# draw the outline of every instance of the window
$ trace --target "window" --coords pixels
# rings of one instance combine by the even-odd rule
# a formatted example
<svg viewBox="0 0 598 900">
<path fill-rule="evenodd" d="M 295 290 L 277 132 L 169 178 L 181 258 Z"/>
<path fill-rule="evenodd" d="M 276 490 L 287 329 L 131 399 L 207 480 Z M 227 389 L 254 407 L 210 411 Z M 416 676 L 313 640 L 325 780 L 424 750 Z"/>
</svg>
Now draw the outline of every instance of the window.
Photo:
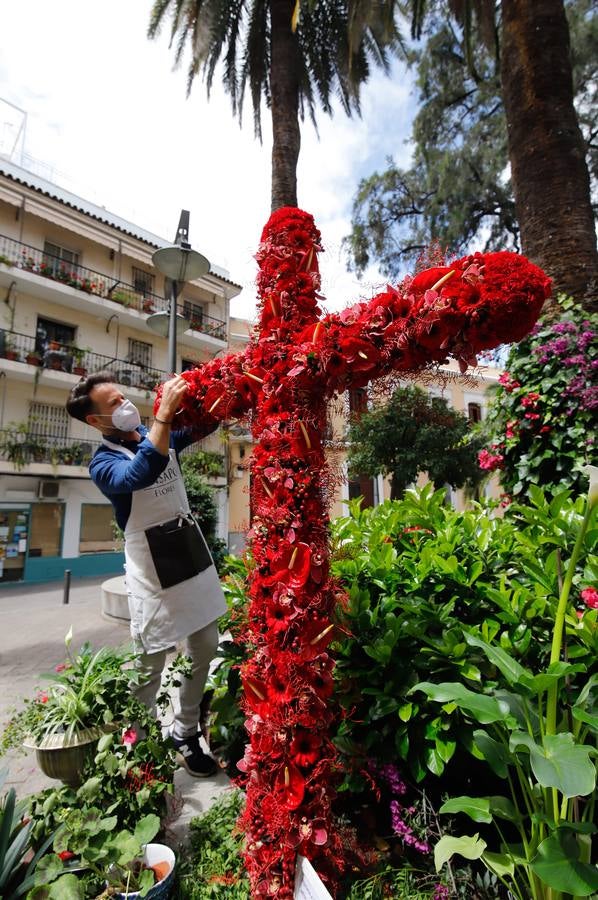
<svg viewBox="0 0 598 900">
<path fill-rule="evenodd" d="M 62 268 L 70 268 L 78 266 L 79 262 L 79 253 L 68 249 L 45 240 L 44 247 L 44 261 L 46 266 L 50 267 L 56 272 Z"/>
<path fill-rule="evenodd" d="M 183 358 L 181 364 L 181 372 L 192 370 L 202 363 L 198 361 L 187 358 Z"/>
<path fill-rule="evenodd" d="M 135 339 L 129 338 L 129 348 L 128 361 L 132 364 L 147 368 L 152 368 L 152 344 L 141 341 Z"/>
<path fill-rule="evenodd" d="M 154 293 L 154 276 L 145 271 L 132 266 L 133 283 L 134 289 L 138 292 L 144 295 Z"/>
<path fill-rule="evenodd" d="M 201 331 L 205 310 L 203 305 L 191 302 L 186 299 L 183 303 L 183 315 L 190 321 L 191 325 L 190 327 Z"/>
<path fill-rule="evenodd" d="M 84 503 L 81 507 L 81 525 L 79 547 L 79 554 L 112 551 L 119 549 L 115 528 L 113 509 L 111 504 L 94 504 Z"/>
<path fill-rule="evenodd" d="M 49 345 L 54 342 L 59 345 L 56 349 L 63 349 L 75 343 L 75 328 L 66 324 L 38 317 L 37 321 L 36 336 L 36 350 L 42 353 L 49 349 Z"/>
<path fill-rule="evenodd" d="M 30 434 L 38 436 L 50 437 L 57 442 L 65 441 L 68 434 L 68 415 L 63 405 L 51 404 L 39 402 L 30 402 L 28 428 Z"/>
<path fill-rule="evenodd" d="M 349 410 L 352 417 L 358 417 L 368 409 L 368 403 L 367 390 L 364 388 L 354 388 L 349 390 Z"/>
<path fill-rule="evenodd" d="M 64 503 L 36 503 L 31 505 L 31 518 L 29 544 L 29 556 L 43 557 L 50 556 L 59 556 L 62 532 L 64 509 Z"/>
<path fill-rule="evenodd" d="M 474 402 L 469 402 L 467 406 L 467 413 L 470 423 L 478 423 L 482 421 L 482 407 L 480 403 Z"/>
</svg>

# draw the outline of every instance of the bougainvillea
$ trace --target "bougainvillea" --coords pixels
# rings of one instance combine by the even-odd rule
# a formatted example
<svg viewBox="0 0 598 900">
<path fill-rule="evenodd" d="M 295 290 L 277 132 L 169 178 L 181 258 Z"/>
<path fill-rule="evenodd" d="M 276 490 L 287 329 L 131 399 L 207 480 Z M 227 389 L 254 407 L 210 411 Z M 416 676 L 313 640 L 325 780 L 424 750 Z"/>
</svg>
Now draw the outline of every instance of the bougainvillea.
<svg viewBox="0 0 598 900">
<path fill-rule="evenodd" d="M 598 418 L 598 320 L 566 300 L 562 301 L 563 317 L 558 321 L 535 327 L 532 334 L 512 350 L 507 363 L 507 371 L 499 378 L 499 386 L 484 429 L 489 438 L 487 448 L 479 452 L 479 466 L 486 471 L 500 470 L 501 485 L 513 496 L 525 497 L 530 484 L 539 484 L 546 490 L 569 487 L 575 491 L 584 491 L 585 483 L 581 468 L 585 462 L 591 463 L 596 457 L 596 422 Z"/>
<path fill-rule="evenodd" d="M 183 374 L 189 385 L 179 420 L 199 434 L 223 418 L 249 416 L 255 443 L 251 466 L 252 550 L 254 565 L 248 587 L 250 601 L 247 630 L 243 637 L 253 653 L 241 669 L 249 742 L 240 768 L 244 772 L 247 800 L 241 822 L 246 834 L 246 861 L 254 898 L 292 899 L 296 853 L 309 857 L 334 891 L 334 879 L 343 871 L 346 855 L 342 834 L 333 826 L 331 809 L 338 762 L 328 733 L 334 716 L 331 642 L 334 636 L 333 612 L 343 594 L 328 572 L 328 507 L 330 488 L 321 436 L 325 429 L 326 398 L 394 371 L 411 372 L 456 357 L 463 371 L 476 361 L 476 352 L 523 337 L 535 322 L 550 288 L 544 273 L 522 257 L 509 253 L 477 254 L 425 271 L 337 315 L 321 315 L 317 253 L 321 250 L 319 233 L 310 215 L 293 207 L 274 211 L 264 230 L 258 253 L 259 324 L 245 353 L 213 360 L 202 367 Z"/>
</svg>

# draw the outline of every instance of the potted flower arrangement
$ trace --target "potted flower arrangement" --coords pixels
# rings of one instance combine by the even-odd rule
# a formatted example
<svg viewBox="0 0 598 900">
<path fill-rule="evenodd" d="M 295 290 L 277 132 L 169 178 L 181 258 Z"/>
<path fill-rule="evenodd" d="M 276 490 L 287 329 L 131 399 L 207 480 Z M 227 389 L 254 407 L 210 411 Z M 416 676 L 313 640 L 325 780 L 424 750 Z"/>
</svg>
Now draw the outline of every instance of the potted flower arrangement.
<svg viewBox="0 0 598 900">
<path fill-rule="evenodd" d="M 45 888 L 53 896 L 67 896 L 75 898 L 107 897 L 130 898 L 146 897 L 150 900 L 165 900 L 170 895 L 174 881 L 175 855 L 168 846 L 151 842 L 160 829 L 160 819 L 154 814 L 146 815 L 138 821 L 133 831 L 124 829 L 115 830 L 118 822 L 117 815 L 106 815 L 99 808 L 91 807 L 83 810 L 76 808 L 70 809 L 53 843 L 54 852 L 41 859 L 35 871 L 36 888 L 41 897 Z"/>
<path fill-rule="evenodd" d="M 4 747 L 21 745 L 35 750 L 39 766 L 46 775 L 74 786 L 81 783 L 85 763 L 101 735 L 115 728 L 115 722 L 126 708 L 130 698 L 131 686 L 139 682 L 141 675 L 131 666 L 136 656 L 132 650 L 104 647 L 94 652 L 89 643 L 85 643 L 77 654 L 71 651 L 72 632 L 65 638 L 66 660 L 58 665 L 52 674 L 45 676 L 48 683 L 47 688 L 39 690 L 33 700 L 25 701 L 25 707 L 10 722 L 3 738 Z"/>
</svg>

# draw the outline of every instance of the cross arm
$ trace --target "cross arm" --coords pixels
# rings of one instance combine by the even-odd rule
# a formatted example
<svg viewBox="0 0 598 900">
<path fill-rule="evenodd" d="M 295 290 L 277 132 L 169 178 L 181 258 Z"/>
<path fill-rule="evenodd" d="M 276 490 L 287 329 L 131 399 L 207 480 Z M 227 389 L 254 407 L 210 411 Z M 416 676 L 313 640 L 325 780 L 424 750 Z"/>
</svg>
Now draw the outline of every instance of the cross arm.
<svg viewBox="0 0 598 900">
<path fill-rule="evenodd" d="M 180 374 L 188 382 L 188 390 L 184 397 L 176 420 L 178 428 L 189 428 L 197 440 L 215 430 L 219 423 L 227 419 L 244 417 L 253 407 L 263 379 L 252 373 L 251 363 L 247 362 L 244 353 L 230 354 L 211 360 L 204 364 Z M 161 396 L 161 387 L 159 387 L 154 405 L 154 413 L 158 409 Z"/>
<path fill-rule="evenodd" d="M 520 255 L 508 251 L 466 256 L 447 265 L 425 270 L 414 277 L 407 277 L 397 288 L 389 287 L 369 301 L 358 303 L 338 314 L 330 315 L 305 330 L 301 337 L 303 349 L 311 348 L 318 358 L 318 368 L 325 381 L 325 391 L 328 395 L 365 384 L 392 371 L 416 372 L 436 363 L 447 363 L 450 357 L 457 360 L 463 373 L 469 365 L 477 365 L 476 354 L 499 345 L 520 340 L 532 329 L 550 292 L 550 280 L 543 271 Z"/>
</svg>

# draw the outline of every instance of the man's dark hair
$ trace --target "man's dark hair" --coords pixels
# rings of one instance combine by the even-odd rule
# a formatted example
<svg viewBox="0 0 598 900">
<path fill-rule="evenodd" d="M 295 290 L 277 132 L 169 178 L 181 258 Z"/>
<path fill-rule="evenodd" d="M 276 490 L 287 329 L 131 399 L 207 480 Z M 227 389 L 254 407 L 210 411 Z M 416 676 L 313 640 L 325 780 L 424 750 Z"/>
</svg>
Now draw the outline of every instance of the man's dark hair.
<svg viewBox="0 0 598 900">
<path fill-rule="evenodd" d="M 116 379 L 114 373 L 104 370 L 89 375 L 78 382 L 72 389 L 66 403 L 66 410 L 70 416 L 82 422 L 86 422 L 86 416 L 94 413 L 94 407 L 90 395 L 91 390 L 97 385 L 107 383 L 116 383 Z"/>
</svg>

